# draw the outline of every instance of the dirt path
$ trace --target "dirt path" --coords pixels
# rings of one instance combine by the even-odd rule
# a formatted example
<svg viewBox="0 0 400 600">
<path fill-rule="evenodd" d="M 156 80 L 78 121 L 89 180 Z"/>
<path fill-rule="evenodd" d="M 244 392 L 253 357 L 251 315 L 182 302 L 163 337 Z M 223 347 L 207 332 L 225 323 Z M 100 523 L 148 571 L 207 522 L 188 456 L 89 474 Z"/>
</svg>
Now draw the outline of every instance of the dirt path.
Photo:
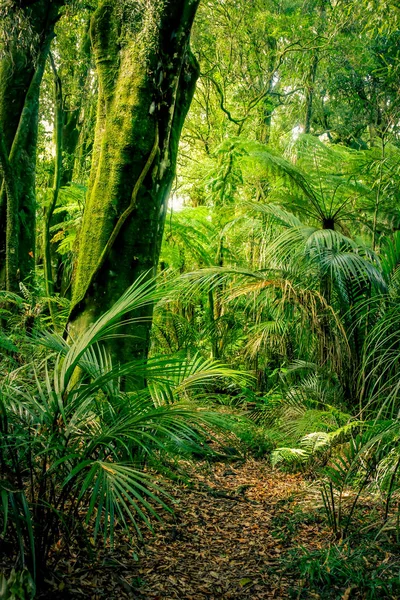
<svg viewBox="0 0 400 600">
<path fill-rule="evenodd" d="M 218 464 L 197 469 L 195 477 L 196 489 L 189 489 L 184 486 L 170 485 L 169 491 L 176 499 L 175 514 L 156 526 L 154 535 L 145 533 L 145 542 L 138 552 L 139 562 L 134 560 L 132 553 L 122 546 L 100 568 L 86 569 L 80 577 L 73 575 L 77 567 L 70 564 L 71 578 L 66 577 L 59 590 L 46 598 L 66 598 L 114 599 L 134 598 L 139 600 L 270 599 L 297 598 L 298 583 L 285 566 L 292 551 L 295 557 L 300 545 L 305 544 L 308 550 L 321 546 L 327 535 L 315 514 L 311 514 L 304 508 L 307 486 L 301 476 L 285 474 L 274 471 L 262 461 L 248 461 L 243 464 L 226 465 Z"/>
<path fill-rule="evenodd" d="M 204 484 L 211 489 L 206 492 L 178 491 L 179 504 L 176 510 L 175 520 L 160 529 L 154 540 L 149 543 L 137 572 L 143 580 L 139 597 L 149 599 L 183 599 L 187 600 L 252 598 L 256 599 L 273 598 L 288 598 L 290 584 L 283 572 L 281 558 L 291 545 L 297 546 L 300 539 L 314 537 L 318 526 L 303 524 L 299 528 L 289 521 L 289 516 L 293 519 L 300 500 L 304 498 L 305 484 L 301 477 L 274 472 L 262 462 L 248 462 L 240 467 L 217 465 L 209 476 L 197 476 L 202 490 Z M 217 496 L 212 495 L 212 489 L 217 489 Z"/>
</svg>

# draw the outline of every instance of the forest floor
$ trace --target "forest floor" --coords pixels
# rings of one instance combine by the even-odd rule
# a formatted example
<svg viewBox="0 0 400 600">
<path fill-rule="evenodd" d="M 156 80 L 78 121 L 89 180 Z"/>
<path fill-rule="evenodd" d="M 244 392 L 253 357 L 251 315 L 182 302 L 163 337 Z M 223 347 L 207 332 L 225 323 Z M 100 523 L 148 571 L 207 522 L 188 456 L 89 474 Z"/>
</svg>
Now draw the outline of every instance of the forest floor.
<svg viewBox="0 0 400 600">
<path fill-rule="evenodd" d="M 136 599 L 160 600 L 247 599 L 322 598 L 309 590 L 305 597 L 302 591 L 303 583 L 290 567 L 305 550 L 309 552 L 324 547 L 332 536 L 326 528 L 324 517 L 314 508 L 316 497 L 311 485 L 302 476 L 274 471 L 265 461 L 252 459 L 244 462 L 211 465 L 202 463 L 192 468 L 193 484 L 189 487 L 183 484 L 168 484 L 167 489 L 176 502 L 173 515 L 167 515 L 162 523 L 156 524 L 154 533 L 147 532 L 135 558 L 127 546 L 121 545 L 111 554 L 104 555 L 101 564 L 84 566 L 78 552 L 74 559 L 60 562 L 57 571 L 63 573 L 51 582 L 53 590 L 46 594 L 45 598 Z"/>
<path fill-rule="evenodd" d="M 327 524 L 316 485 L 305 477 L 273 470 L 266 461 L 252 459 L 240 462 L 187 465 L 192 483 L 188 486 L 182 483 L 164 483 L 164 487 L 175 500 L 174 511 L 154 526 L 154 533 L 145 530 L 143 541 L 133 554 L 131 545 L 123 541 L 111 552 L 101 551 L 98 560 L 94 563 L 85 558 L 85 552 L 77 550 L 67 559 L 61 558 L 47 593 L 41 599 L 139 600 L 296 599 L 398 599 L 399 555 L 396 550 L 373 540 L 368 547 L 357 532 L 355 546 L 336 542 Z M 358 519 L 358 527 L 368 518 L 374 520 L 373 507 L 366 500 Z M 388 579 L 393 583 L 386 589 Z"/>
</svg>

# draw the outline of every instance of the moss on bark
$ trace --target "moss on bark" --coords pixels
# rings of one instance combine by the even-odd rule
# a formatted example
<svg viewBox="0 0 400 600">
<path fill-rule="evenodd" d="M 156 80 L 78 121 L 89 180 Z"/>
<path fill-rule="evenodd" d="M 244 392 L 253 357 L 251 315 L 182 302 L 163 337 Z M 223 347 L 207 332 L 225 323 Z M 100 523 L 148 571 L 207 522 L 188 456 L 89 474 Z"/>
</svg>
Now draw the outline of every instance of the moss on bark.
<svg viewBox="0 0 400 600">
<path fill-rule="evenodd" d="M 139 4 L 131 1 L 122 8 L 130 7 L 129 20 L 118 2 L 103 0 L 94 16 L 91 29 L 92 43 L 99 79 L 99 97 L 97 123 L 88 195 L 79 243 L 79 257 L 74 281 L 73 306 L 70 318 L 70 334 L 77 337 L 84 327 L 110 307 L 133 281 L 144 272 L 154 272 L 157 265 L 165 218 L 167 200 L 174 176 L 179 139 L 184 120 L 192 98 L 198 74 L 198 66 L 189 48 L 190 31 L 198 4 L 197 0 L 152 1 L 141 14 Z M 130 336 L 118 341 L 112 349 L 118 359 L 125 360 L 134 356 L 146 356 L 150 321 L 141 327 L 128 332 Z M 135 207 L 121 229 L 107 257 L 98 270 L 99 260 L 119 218 L 130 204 L 133 190 L 147 164 L 156 136 L 158 131 L 158 151 L 135 199 Z"/>
<path fill-rule="evenodd" d="M 38 0 L 34 2 L 23 1 L 16 3 L 16 9 L 21 10 L 32 30 L 32 40 L 28 46 L 22 48 L 17 39 L 4 51 L 0 64 L 0 124 L 4 134 L 4 142 L 6 150 L 10 155 L 10 160 L 15 186 L 16 200 L 13 204 L 16 214 L 11 217 L 10 213 L 6 217 L 7 205 L 7 194 L 4 184 L 0 195 L 0 286 L 4 287 L 6 283 L 5 279 L 7 251 L 7 229 L 18 238 L 12 242 L 18 248 L 18 271 L 12 275 L 13 286 L 15 289 L 17 280 L 27 278 L 34 266 L 35 234 L 35 178 L 39 93 L 43 62 L 46 58 L 49 47 L 49 41 L 53 33 L 55 24 L 59 16 L 59 9 L 65 0 Z M 15 138 L 18 132 L 19 138 L 17 144 Z M 36 85 L 32 85 L 36 77 Z"/>
</svg>

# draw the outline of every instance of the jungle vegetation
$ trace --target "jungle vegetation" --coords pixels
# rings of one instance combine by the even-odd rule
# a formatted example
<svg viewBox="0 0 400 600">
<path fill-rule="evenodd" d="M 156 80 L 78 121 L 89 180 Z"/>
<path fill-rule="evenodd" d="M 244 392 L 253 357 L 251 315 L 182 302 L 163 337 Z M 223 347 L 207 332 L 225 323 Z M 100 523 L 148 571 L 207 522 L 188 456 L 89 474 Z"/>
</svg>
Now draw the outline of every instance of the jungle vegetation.
<svg viewBox="0 0 400 600">
<path fill-rule="evenodd" d="M 381 535 L 398 549 L 400 537 L 400 6 L 393 0 L 0 0 L 0 549 L 13 557 L 0 584 L 5 598 L 33 597 L 54 565 L 54 546 L 61 539 L 67 553 L 70 543 L 113 544 L 122 530 L 129 533 L 133 548 L 143 529 L 172 509 L 159 477 L 183 477 L 179 460 L 205 460 L 254 453 L 275 468 L 306 473 L 319 487 L 326 521 L 338 545 Z M 363 493 L 373 497 L 379 514 L 365 534 L 355 516 Z M 398 597 L 399 578 L 360 597 Z"/>
</svg>

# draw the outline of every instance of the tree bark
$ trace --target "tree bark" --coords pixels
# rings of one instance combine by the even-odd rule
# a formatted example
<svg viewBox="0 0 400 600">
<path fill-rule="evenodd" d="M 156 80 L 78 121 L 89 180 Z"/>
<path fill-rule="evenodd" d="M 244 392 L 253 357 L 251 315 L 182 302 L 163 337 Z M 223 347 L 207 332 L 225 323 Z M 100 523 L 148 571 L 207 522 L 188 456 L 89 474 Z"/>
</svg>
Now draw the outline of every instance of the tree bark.
<svg viewBox="0 0 400 600">
<path fill-rule="evenodd" d="M 79 255 L 73 286 L 73 305 L 69 321 L 69 334 L 76 339 L 98 316 L 105 312 L 138 277 L 146 271 L 154 275 L 160 251 L 168 199 L 175 172 L 178 145 L 183 124 L 191 102 L 199 72 L 198 64 L 189 48 L 190 34 L 199 0 L 150 0 L 146 5 L 134 0 L 102 0 L 92 20 L 91 29 L 92 45 L 99 81 L 98 113 L 88 193 L 79 244 Z M 149 310 L 139 316 L 149 319 L 142 325 L 126 332 L 126 336 L 110 346 L 114 356 L 119 362 L 147 356 L 151 314 Z"/>
<path fill-rule="evenodd" d="M 0 123 L 0 172 L 2 176 L 2 184 L 4 187 L 4 192 L 6 199 L 6 250 L 5 273 L 5 286 L 7 290 L 14 291 L 15 287 L 14 277 L 18 269 L 18 221 L 17 217 L 18 213 L 18 196 L 16 187 L 16 183 L 7 151 L 4 133 Z"/>
<path fill-rule="evenodd" d="M 27 278 L 34 266 L 35 234 L 35 176 L 39 97 L 40 84 L 55 25 L 59 17 L 59 9 L 65 0 L 24 0 L 14 3 L 15 7 L 10 6 L 10 15 L 20 12 L 30 27 L 31 42 L 22 47 L 18 39 L 18 30 L 14 39 L 9 40 L 8 47 L 2 48 L 2 56 L 0 64 L 0 127 L 3 133 L 4 148 L 9 157 L 9 164 L 14 182 L 14 195 L 10 198 L 5 181 L 1 181 L 0 202 L 0 287 L 7 287 L 15 291 L 18 286 L 18 281 Z M 12 245 L 13 257 L 8 251 Z M 23 38 L 26 32 L 20 32 Z"/>
<path fill-rule="evenodd" d="M 49 300 L 49 311 L 54 325 L 56 324 L 53 304 L 50 297 L 54 295 L 54 276 L 52 262 L 52 256 L 50 238 L 50 229 L 55 208 L 56 208 L 60 189 L 63 171 L 62 167 L 63 135 L 63 128 L 64 114 L 62 84 L 55 65 L 52 55 L 50 53 L 50 61 L 53 73 L 54 85 L 54 135 L 55 149 L 54 172 L 53 183 L 49 204 L 45 207 L 44 212 L 43 243 L 43 259 L 46 294 Z"/>
<path fill-rule="evenodd" d="M 309 134 L 311 130 L 311 123 L 313 107 L 314 91 L 315 84 L 318 65 L 319 60 L 317 51 L 314 51 L 310 67 L 309 76 L 306 89 L 305 121 L 304 126 L 304 133 Z"/>
<path fill-rule="evenodd" d="M 90 77 L 91 55 L 91 49 L 89 29 L 89 19 L 82 40 L 78 49 L 78 55 L 76 61 L 76 67 L 71 72 L 67 86 L 67 90 L 72 98 L 72 102 L 67 103 L 65 97 L 64 102 L 65 106 L 62 135 L 63 159 L 64 166 L 61 181 L 61 186 L 68 185 L 74 178 L 74 169 L 78 145 L 82 127 L 82 112 L 89 106 L 90 98 L 88 98 L 90 91 L 89 81 Z"/>
<path fill-rule="evenodd" d="M 59 34 L 57 41 L 57 51 L 59 59 L 59 66 L 56 77 L 59 82 L 55 84 L 63 91 L 58 103 L 56 92 L 55 111 L 55 127 L 56 157 L 55 164 L 59 169 L 60 175 L 58 183 L 60 189 L 80 179 L 81 163 L 85 156 L 77 146 L 82 146 L 81 136 L 83 127 L 92 134 L 94 127 L 92 120 L 85 115 L 87 111 L 95 102 L 93 97 L 91 68 L 91 45 L 89 31 L 90 20 L 87 16 L 85 25 L 74 53 L 74 61 L 64 59 L 64 54 L 69 56 L 71 52 L 70 39 L 62 36 L 63 30 Z M 49 228 L 58 224 L 65 220 L 68 214 L 67 209 L 54 215 L 55 203 L 48 224 L 48 250 L 53 267 L 52 272 L 53 276 L 51 285 L 53 293 L 64 295 L 70 290 L 70 270 L 66 269 L 63 256 L 58 253 L 56 244 L 50 244 Z M 64 29 L 71 27 L 67 21 L 63 26 Z M 62 148 L 60 152 L 56 152 L 58 148 Z M 58 199 L 58 190 L 57 193 L 56 204 Z M 82 182 L 86 183 L 87 177 Z"/>
</svg>

